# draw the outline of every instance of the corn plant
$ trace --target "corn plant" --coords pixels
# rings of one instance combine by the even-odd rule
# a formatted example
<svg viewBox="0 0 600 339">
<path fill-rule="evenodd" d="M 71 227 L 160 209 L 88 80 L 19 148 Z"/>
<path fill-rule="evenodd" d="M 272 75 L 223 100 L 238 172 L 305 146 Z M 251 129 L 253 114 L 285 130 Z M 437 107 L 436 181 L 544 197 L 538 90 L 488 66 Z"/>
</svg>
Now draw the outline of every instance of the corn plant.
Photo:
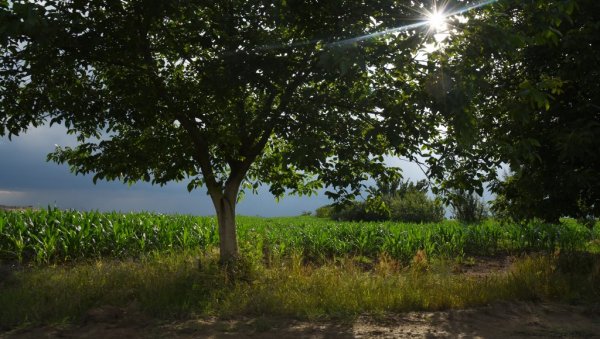
<svg viewBox="0 0 600 339">
<path fill-rule="evenodd" d="M 546 224 L 535 221 L 524 224 L 502 224 L 491 219 L 478 224 L 466 225 L 451 221 L 429 224 L 414 224 L 390 222 L 341 222 L 303 216 L 304 217 L 272 218 L 238 217 L 239 240 L 246 252 L 255 256 L 290 256 L 302 253 L 306 260 L 319 260 L 339 256 L 355 255 L 374 258 L 384 253 L 393 258 L 407 262 L 421 249 L 430 257 L 452 257 L 468 255 L 492 255 L 500 252 L 515 253 L 526 251 L 575 251 L 583 249 L 600 235 L 600 224 L 592 230 L 572 220 L 565 220 L 557 225 Z M 92 258 L 114 258 L 137 257 L 152 253 L 169 253 L 191 250 L 209 250 L 219 245 L 216 221 L 213 217 L 198 217 L 186 215 L 167 215 L 148 213 L 116 213 L 65 211 L 50 208 L 44 210 L 0 211 L 0 259 L 39 263 L 53 263 Z"/>
</svg>

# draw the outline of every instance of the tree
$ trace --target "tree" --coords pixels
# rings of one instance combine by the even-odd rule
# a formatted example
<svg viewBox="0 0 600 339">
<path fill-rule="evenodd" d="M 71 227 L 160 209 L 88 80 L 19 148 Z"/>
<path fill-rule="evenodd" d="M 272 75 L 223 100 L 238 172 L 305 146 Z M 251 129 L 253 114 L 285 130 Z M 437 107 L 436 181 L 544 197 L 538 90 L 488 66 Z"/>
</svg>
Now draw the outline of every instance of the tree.
<svg viewBox="0 0 600 339">
<path fill-rule="evenodd" d="M 457 32 L 449 37 L 448 47 L 431 56 L 429 61 L 430 71 L 422 82 L 423 89 L 430 94 L 432 109 L 440 111 L 445 118 L 446 133 L 430 144 L 433 155 L 428 160 L 432 174 L 436 176 L 444 189 L 477 190 L 481 195 L 483 182 L 492 182 L 491 190 L 500 196 L 494 206 L 517 219 L 540 218 L 549 222 L 558 222 L 559 217 L 600 215 L 600 139 L 596 137 L 600 132 L 600 55 L 597 51 L 600 45 L 600 3 L 592 0 L 544 1 L 500 0 L 477 14 L 466 14 L 468 21 L 454 22 Z M 498 168 L 507 163 L 511 173 L 509 180 L 500 179 Z"/>
<path fill-rule="evenodd" d="M 366 178 L 395 170 L 386 168 L 382 156 L 391 152 L 410 157 L 423 140 L 436 129 L 430 112 L 413 109 L 417 97 L 407 100 L 415 83 L 412 76 L 421 65 L 413 61 L 422 40 L 421 34 L 386 34 L 369 39 L 355 38 L 408 23 L 413 15 L 403 2 L 390 0 L 327 2 L 237 0 L 215 1 L 104 0 L 24 1 L 0 1 L 0 45 L 3 51 L 0 67 L 0 135 L 16 135 L 30 127 L 48 122 L 64 124 L 80 143 L 76 148 L 57 148 L 47 159 L 60 163 L 68 163 L 75 174 L 94 173 L 94 180 L 146 181 L 161 185 L 171 181 L 189 180 L 188 190 L 205 185 L 218 217 L 221 258 L 225 262 L 238 256 L 235 221 L 235 207 L 241 191 L 267 185 L 276 197 L 286 193 L 309 194 L 325 186 L 333 188 L 327 195 L 335 199 L 351 198 L 361 192 Z"/>
<path fill-rule="evenodd" d="M 402 180 L 402 176 L 398 173 L 390 173 L 392 174 L 383 173 L 383 174 L 375 178 L 375 186 L 370 187 L 368 191 L 373 196 L 391 197 L 398 196 L 402 196 L 409 192 L 418 192 L 425 193 L 428 191 L 429 185 L 428 181 L 424 179 L 414 182 L 407 180 Z"/>
</svg>

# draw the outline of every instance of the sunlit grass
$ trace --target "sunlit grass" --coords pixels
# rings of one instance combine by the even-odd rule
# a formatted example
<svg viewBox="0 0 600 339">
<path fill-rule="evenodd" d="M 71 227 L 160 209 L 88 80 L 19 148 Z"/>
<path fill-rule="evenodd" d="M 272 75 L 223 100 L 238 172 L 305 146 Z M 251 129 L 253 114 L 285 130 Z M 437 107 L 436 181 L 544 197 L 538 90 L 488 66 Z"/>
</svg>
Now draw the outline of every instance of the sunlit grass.
<svg viewBox="0 0 600 339">
<path fill-rule="evenodd" d="M 351 318 L 360 314 L 381 314 L 413 310 L 435 310 L 476 306 L 502 300 L 558 300 L 591 302 L 600 300 L 600 261 L 590 255 L 575 257 L 550 256 L 526 257 L 520 260 L 507 272 L 500 272 L 483 277 L 452 273 L 446 261 L 418 261 L 408 266 L 385 255 L 379 258 L 366 270 L 358 257 L 336 258 L 322 265 L 305 264 L 301 255 L 296 254 L 288 258 L 276 258 L 268 265 L 245 257 L 237 267 L 223 268 L 219 266 L 216 253 L 187 253 L 149 257 L 138 260 L 101 260 L 71 265 L 36 267 L 14 272 L 12 276 L 2 283 L 0 298 L 0 325 L 9 328 L 17 325 L 82 320 L 89 310 L 106 305 L 133 309 L 147 315 L 165 319 L 201 316 L 279 315 L 303 318 Z"/>
</svg>

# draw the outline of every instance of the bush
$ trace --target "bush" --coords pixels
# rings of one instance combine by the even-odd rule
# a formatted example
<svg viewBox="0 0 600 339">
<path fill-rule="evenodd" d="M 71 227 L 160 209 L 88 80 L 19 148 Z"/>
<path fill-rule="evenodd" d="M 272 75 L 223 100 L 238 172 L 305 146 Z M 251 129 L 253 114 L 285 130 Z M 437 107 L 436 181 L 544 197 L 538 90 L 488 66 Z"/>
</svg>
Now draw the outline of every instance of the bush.
<svg viewBox="0 0 600 339">
<path fill-rule="evenodd" d="M 316 217 L 321 218 L 331 218 L 334 208 L 332 205 L 324 205 L 326 206 L 322 206 L 316 209 L 315 213 Z"/>
<path fill-rule="evenodd" d="M 391 215 L 391 220 L 397 221 L 421 223 L 434 222 L 438 222 L 444 219 L 444 208 L 438 201 L 428 198 L 424 192 L 416 191 L 411 191 L 400 197 L 394 197 L 389 200 L 388 204 Z"/>
<path fill-rule="evenodd" d="M 389 220 L 389 216 L 380 210 L 374 210 L 370 207 L 368 202 L 354 202 L 345 206 L 334 209 L 331 215 L 331 219 L 341 221 L 376 221 Z"/>
<path fill-rule="evenodd" d="M 348 221 L 381 221 L 388 220 L 419 223 L 437 222 L 444 219 L 444 210 L 442 205 L 438 202 L 427 197 L 426 193 L 419 191 L 410 191 L 401 196 L 390 196 L 384 197 L 379 200 L 374 199 L 364 202 L 355 202 L 341 208 L 336 209 L 332 209 L 330 216 L 333 220 Z M 385 209 L 372 202 L 377 202 L 382 201 L 385 205 Z"/>
<path fill-rule="evenodd" d="M 456 219 L 465 223 L 477 223 L 488 217 L 488 212 L 484 202 L 483 202 L 479 196 L 463 191 L 455 191 L 451 197 L 451 204 L 455 220 Z"/>
<path fill-rule="evenodd" d="M 329 217 L 334 220 L 347 221 L 378 221 L 391 220 L 395 221 L 419 223 L 437 222 L 444 219 L 444 209 L 438 201 L 430 199 L 427 195 L 428 185 L 427 180 L 422 180 L 415 183 L 408 181 L 403 181 L 399 178 L 377 178 L 376 182 L 377 186 L 369 188 L 370 196 L 365 202 L 352 202 L 343 206 L 336 206 L 328 205 L 320 207 L 316 212 L 318 217 Z"/>
</svg>

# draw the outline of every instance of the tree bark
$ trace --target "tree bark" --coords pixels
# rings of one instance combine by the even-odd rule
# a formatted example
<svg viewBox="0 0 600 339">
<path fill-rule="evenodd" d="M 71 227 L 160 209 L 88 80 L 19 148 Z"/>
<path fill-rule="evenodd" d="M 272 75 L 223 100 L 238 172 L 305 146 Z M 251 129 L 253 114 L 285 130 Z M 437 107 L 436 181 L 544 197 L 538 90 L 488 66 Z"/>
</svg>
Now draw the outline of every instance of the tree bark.
<svg viewBox="0 0 600 339">
<path fill-rule="evenodd" d="M 217 215 L 219 231 L 220 245 L 220 260 L 223 264 L 237 260 L 238 255 L 238 251 L 235 216 L 236 200 L 237 196 L 232 197 L 227 194 L 216 194 L 211 196 Z"/>
<path fill-rule="evenodd" d="M 219 197 L 212 197 L 213 203 L 217 212 L 217 219 L 219 223 L 219 248 L 221 255 L 221 263 L 225 263 L 235 261 L 238 256 L 238 251 L 235 218 L 235 199 L 231 200 L 223 194 Z"/>
</svg>

